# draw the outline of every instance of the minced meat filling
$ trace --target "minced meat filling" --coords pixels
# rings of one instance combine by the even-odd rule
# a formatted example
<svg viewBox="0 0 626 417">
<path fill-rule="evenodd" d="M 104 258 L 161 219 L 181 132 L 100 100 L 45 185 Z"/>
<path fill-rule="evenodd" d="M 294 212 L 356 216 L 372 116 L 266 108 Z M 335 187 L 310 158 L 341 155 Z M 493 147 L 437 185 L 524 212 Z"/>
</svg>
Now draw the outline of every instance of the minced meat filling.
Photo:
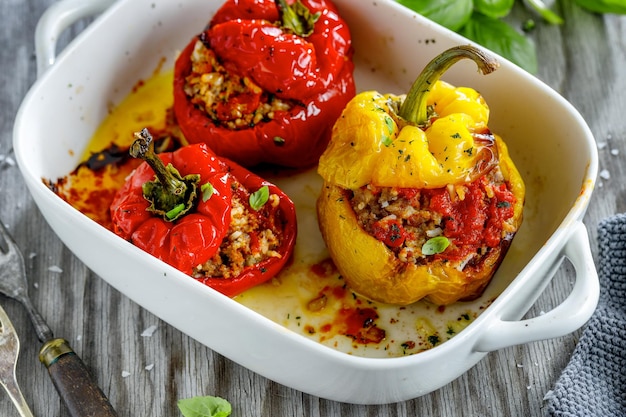
<svg viewBox="0 0 626 417">
<path fill-rule="evenodd" d="M 251 209 L 248 203 L 250 193 L 240 184 L 234 180 L 231 214 L 231 220 L 228 232 L 222 243 L 218 252 L 206 262 L 194 268 L 193 274 L 195 278 L 210 277 L 233 278 L 241 274 L 246 267 L 254 265 L 266 259 L 281 256 L 278 251 L 282 238 L 282 231 L 277 214 L 280 201 L 278 195 L 270 194 L 268 202 L 258 211 Z"/>
<path fill-rule="evenodd" d="M 350 199 L 351 205 L 361 226 L 371 235 L 386 244 L 402 262 L 424 264 L 435 257 L 422 254 L 422 247 L 430 238 L 444 235 L 451 242 L 446 250 L 436 256 L 456 263 L 461 270 L 468 262 L 476 263 L 493 248 L 497 247 L 503 239 L 508 239 L 513 231 L 513 209 L 515 198 L 509 189 L 498 168 L 494 168 L 486 175 L 469 184 L 456 185 L 434 190 L 365 186 L 352 192 Z"/>
<path fill-rule="evenodd" d="M 251 127 L 261 122 L 273 119 L 276 111 L 288 111 L 293 107 L 293 103 L 283 100 L 265 92 L 248 77 L 238 75 L 228 71 L 219 61 L 214 52 L 205 45 L 202 41 L 198 40 L 191 56 L 192 64 L 191 73 L 186 77 L 185 92 L 193 104 L 204 111 L 215 123 L 234 130 Z"/>
</svg>

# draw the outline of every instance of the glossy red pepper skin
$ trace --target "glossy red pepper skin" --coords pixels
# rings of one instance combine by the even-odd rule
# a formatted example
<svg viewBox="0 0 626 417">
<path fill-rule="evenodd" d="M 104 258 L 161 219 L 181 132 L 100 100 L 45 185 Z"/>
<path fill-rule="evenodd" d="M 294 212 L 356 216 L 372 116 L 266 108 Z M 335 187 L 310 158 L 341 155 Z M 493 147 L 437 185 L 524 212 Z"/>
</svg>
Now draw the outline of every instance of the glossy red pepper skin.
<svg viewBox="0 0 626 417">
<path fill-rule="evenodd" d="M 205 147 L 185 147 L 171 153 L 163 153 L 158 155 L 165 165 L 170 163 L 176 167 L 183 176 L 189 174 L 201 174 L 200 184 L 210 182 L 215 190 L 212 197 L 205 202 L 200 199 L 196 211 L 175 222 L 168 222 L 146 210 L 150 204 L 144 197 L 142 188 L 143 184 L 154 179 L 155 173 L 146 162 L 142 163 L 135 171 L 116 195 L 111 206 L 111 214 L 114 232 L 138 247 L 184 272 L 190 273 L 192 268 L 210 258 L 217 250 L 228 229 L 230 221 L 230 203 L 232 196 L 231 184 L 232 180 L 228 174 L 228 167 Z"/>
<path fill-rule="evenodd" d="M 245 269 L 242 274 L 234 278 L 203 278 L 199 280 L 228 296 L 234 296 L 270 278 L 280 271 L 292 254 L 297 230 L 294 204 L 280 189 L 236 164 L 218 157 L 203 143 L 184 147 L 170 153 L 163 153 L 158 155 L 166 166 L 169 162 L 184 176 L 188 174 L 200 174 L 200 184 L 211 183 L 214 193 L 205 201 L 201 196 L 194 211 L 173 222 L 168 222 L 146 210 L 150 204 L 143 196 L 142 184 L 154 179 L 154 172 L 145 161 L 137 168 L 116 195 L 110 209 L 114 232 L 131 243 L 185 273 L 191 275 L 194 267 L 207 261 L 217 252 L 229 229 L 233 191 L 231 186 L 234 177 L 247 189 L 253 192 L 264 185 L 268 186 L 271 194 L 278 194 L 281 203 L 272 215 L 279 219 L 283 227 L 283 238 L 279 252 L 283 257 L 268 259 Z"/>
<path fill-rule="evenodd" d="M 267 93 L 286 100 L 294 100 L 298 103 L 288 111 L 275 111 L 275 118 L 244 129 L 232 130 L 211 121 L 204 112 L 193 105 L 184 91 L 185 77 L 191 73 L 191 55 L 198 37 L 194 38 L 181 53 L 175 64 L 174 83 L 174 110 L 179 126 L 190 143 L 206 142 L 218 155 L 226 157 L 246 166 L 253 166 L 264 162 L 289 167 L 305 167 L 315 165 L 328 143 L 332 126 L 349 100 L 355 95 L 353 55 L 349 28 L 332 3 L 324 0 L 301 0 L 313 12 L 321 13 L 311 36 L 303 37 L 288 32 L 275 25 L 280 14 L 273 0 L 228 0 L 216 14 L 201 36 L 205 44 L 213 51 L 228 70 L 251 79 Z M 285 141 L 275 141 L 280 137 Z"/>
</svg>

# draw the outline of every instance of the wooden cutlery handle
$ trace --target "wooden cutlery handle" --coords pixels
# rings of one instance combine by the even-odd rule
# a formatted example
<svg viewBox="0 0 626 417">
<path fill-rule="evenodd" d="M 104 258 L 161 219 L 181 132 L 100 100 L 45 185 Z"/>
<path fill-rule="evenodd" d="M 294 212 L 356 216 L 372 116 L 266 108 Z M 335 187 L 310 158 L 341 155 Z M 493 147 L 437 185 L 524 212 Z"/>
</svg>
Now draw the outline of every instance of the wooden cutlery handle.
<svg viewBox="0 0 626 417">
<path fill-rule="evenodd" d="M 47 368 L 54 385 L 72 417 L 118 417 L 108 399 L 97 384 L 82 360 L 73 350 L 66 340 L 58 338 L 46 342 L 40 350 L 39 359 Z"/>
</svg>

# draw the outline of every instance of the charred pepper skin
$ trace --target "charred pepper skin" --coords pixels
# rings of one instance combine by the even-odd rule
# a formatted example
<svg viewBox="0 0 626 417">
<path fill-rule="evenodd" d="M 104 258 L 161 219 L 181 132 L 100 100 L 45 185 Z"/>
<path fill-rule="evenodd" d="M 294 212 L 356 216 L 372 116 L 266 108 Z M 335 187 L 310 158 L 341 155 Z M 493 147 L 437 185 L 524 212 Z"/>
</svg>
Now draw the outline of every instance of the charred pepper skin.
<svg viewBox="0 0 626 417">
<path fill-rule="evenodd" d="M 218 154 L 248 167 L 264 163 L 297 168 L 314 166 L 329 142 L 332 126 L 349 100 L 355 95 L 353 53 L 350 32 L 346 22 L 340 17 L 336 8 L 329 0 L 299 0 L 313 14 L 319 13 L 311 34 L 304 36 L 284 28 L 280 22 L 281 16 L 280 7 L 272 0 L 228 0 L 217 12 L 203 33 L 193 38 L 177 59 L 174 71 L 174 112 L 183 133 L 190 143 L 206 143 Z M 275 111 L 273 117 L 243 128 L 231 129 L 219 121 L 211 119 L 204 110 L 195 105 L 185 91 L 186 78 L 192 70 L 191 56 L 198 38 L 214 52 L 221 63 L 231 72 L 251 80 L 267 94 L 293 103 L 291 109 Z"/>
<path fill-rule="evenodd" d="M 144 184 L 154 180 L 156 172 L 144 161 L 127 180 L 114 199 L 110 208 L 114 232 L 131 243 L 185 273 L 193 276 L 193 268 L 204 263 L 216 254 L 229 229 L 233 194 L 232 187 L 234 178 L 252 193 L 265 185 L 270 193 L 279 196 L 279 205 L 274 209 L 268 209 L 268 214 L 280 227 L 282 235 L 278 252 L 281 257 L 270 257 L 244 269 L 238 276 L 230 278 L 212 277 L 202 277 L 197 279 L 227 296 L 233 297 L 250 288 L 270 279 L 280 271 L 291 258 L 297 233 L 297 224 L 294 204 L 279 188 L 233 162 L 217 156 L 203 143 L 183 147 L 173 152 L 162 153 L 157 156 L 166 165 L 171 164 L 183 175 L 199 175 L 199 188 L 206 184 L 212 185 L 210 195 L 199 195 L 191 211 L 175 221 L 169 221 L 147 210 L 151 203 L 144 197 Z"/>
<path fill-rule="evenodd" d="M 405 305 L 424 299 L 439 305 L 443 305 L 480 296 L 498 267 L 522 221 L 525 187 L 522 179 L 510 156 L 506 145 L 500 137 L 491 133 L 487 125 L 489 109 L 484 99 L 473 89 L 457 87 L 437 80 L 442 70 L 441 61 L 434 71 L 431 61 L 407 96 L 385 95 L 372 91 L 361 92 L 348 105 L 334 127 L 331 142 L 319 162 L 318 171 L 325 182 L 317 202 L 319 226 L 334 263 L 352 290 L 374 300 L 392 304 Z M 441 239 L 451 242 L 434 251 L 411 247 L 418 262 L 402 261 L 394 250 L 408 236 L 401 225 L 384 218 L 382 225 L 391 229 L 366 231 L 350 202 L 353 194 L 367 187 L 369 193 L 381 188 L 390 188 L 409 196 L 419 194 L 425 197 L 426 209 L 441 216 Z M 451 66 L 450 56 L 480 59 L 473 47 L 458 47 L 443 53 L 445 68 Z M 486 179 L 493 169 L 502 179 L 492 183 Z M 462 262 L 474 253 L 478 253 L 480 263 Z M 456 192 L 459 186 L 464 196 L 452 201 L 449 195 Z M 414 106 L 413 100 L 420 101 L 420 106 Z M 443 60 L 440 55 L 433 62 Z M 422 93 L 412 97 L 414 91 Z"/>
</svg>

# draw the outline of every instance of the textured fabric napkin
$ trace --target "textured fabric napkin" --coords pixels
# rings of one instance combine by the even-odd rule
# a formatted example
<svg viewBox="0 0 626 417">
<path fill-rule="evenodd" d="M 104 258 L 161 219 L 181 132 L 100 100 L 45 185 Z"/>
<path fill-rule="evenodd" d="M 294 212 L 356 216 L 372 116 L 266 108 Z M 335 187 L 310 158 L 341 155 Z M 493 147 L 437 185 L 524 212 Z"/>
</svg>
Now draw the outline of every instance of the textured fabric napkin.
<svg viewBox="0 0 626 417">
<path fill-rule="evenodd" d="M 546 396 L 547 412 L 548 416 L 569 417 L 589 416 L 600 417 L 626 417 L 626 214 L 619 214 L 600 222 L 598 229 L 600 297 L 598 307 L 586 325 L 572 357 L 553 388 Z"/>
</svg>

